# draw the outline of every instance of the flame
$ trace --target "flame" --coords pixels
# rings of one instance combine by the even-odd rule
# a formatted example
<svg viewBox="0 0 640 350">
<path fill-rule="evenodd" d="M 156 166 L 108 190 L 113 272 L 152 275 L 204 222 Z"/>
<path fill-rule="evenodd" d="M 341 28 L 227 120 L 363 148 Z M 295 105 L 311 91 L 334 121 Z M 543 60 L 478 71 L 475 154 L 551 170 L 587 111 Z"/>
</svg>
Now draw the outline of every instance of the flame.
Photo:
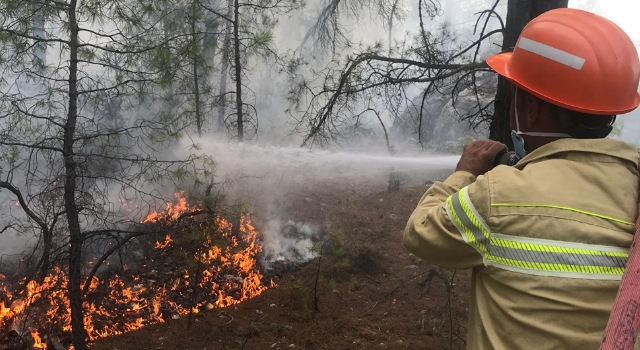
<svg viewBox="0 0 640 350">
<path fill-rule="evenodd" d="M 148 222 L 156 223 L 163 219 L 169 219 L 174 220 L 184 213 L 189 211 L 190 208 L 184 196 L 184 190 L 174 194 L 178 202 L 177 204 L 167 202 L 165 212 L 162 214 L 156 211 L 151 212 L 141 223 L 150 223 Z"/>
<path fill-rule="evenodd" d="M 156 241 L 155 247 L 156 249 L 160 249 L 163 250 L 169 246 L 173 241 L 170 236 L 171 235 L 166 235 L 165 241 L 163 243 L 157 242 Z"/>
<path fill-rule="evenodd" d="M 266 289 L 275 285 L 272 280 L 267 286 L 262 282 L 264 278 L 257 266 L 257 256 L 263 249 L 257 242 L 258 233 L 247 218 L 241 217 L 236 227 L 223 218 L 217 217 L 209 227 L 203 227 L 201 232 L 214 227 L 216 240 L 221 238 L 226 242 L 222 247 L 209 236 L 193 258 L 203 266 L 198 276 L 190 276 L 188 272 L 173 275 L 161 284 L 153 280 L 134 275 L 124 276 L 116 275 L 105 281 L 93 276 L 86 298 L 83 303 L 85 328 L 89 341 L 132 331 L 148 325 L 160 323 L 189 314 L 192 307 L 195 314 L 204 308 L 209 309 L 237 304 L 261 294 Z M 0 279 L 0 294 L 4 293 L 11 304 L 7 305 L 0 300 L 0 330 L 18 325 L 34 339 L 34 349 L 48 349 L 36 329 L 46 330 L 50 337 L 71 331 L 70 305 L 67 293 L 68 277 L 60 267 L 54 267 L 50 275 L 41 282 L 29 281 L 20 292 L 13 292 Z M 177 204 L 168 203 L 164 212 L 152 212 L 142 221 L 150 223 L 170 222 L 186 212 L 196 210 L 188 205 L 182 193 L 176 193 Z M 174 240 L 168 234 L 163 242 L 156 242 L 155 247 L 160 255 L 178 247 L 173 246 Z M 197 298 L 193 306 L 193 289 L 198 288 Z"/>
<path fill-rule="evenodd" d="M 34 349 L 46 349 L 46 344 L 43 343 L 38 331 L 36 330 L 31 332 L 31 336 L 33 340 L 34 343 L 33 346 Z"/>
</svg>

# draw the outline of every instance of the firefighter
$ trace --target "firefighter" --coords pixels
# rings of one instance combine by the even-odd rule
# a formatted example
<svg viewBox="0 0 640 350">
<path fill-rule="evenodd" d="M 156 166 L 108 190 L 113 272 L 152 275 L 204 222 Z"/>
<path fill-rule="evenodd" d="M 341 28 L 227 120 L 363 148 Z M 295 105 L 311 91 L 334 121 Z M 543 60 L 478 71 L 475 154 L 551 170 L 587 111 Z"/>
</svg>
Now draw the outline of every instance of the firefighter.
<svg viewBox="0 0 640 350">
<path fill-rule="evenodd" d="M 629 37 L 617 25 L 602 17 L 576 9 L 555 9 L 534 19 L 524 28 L 514 50 L 487 59 L 489 66 L 512 83 L 510 116 L 514 148 L 521 160 L 514 166 L 493 166 L 494 158 L 507 147 L 492 140 L 473 141 L 466 146 L 454 173 L 443 182 L 436 183 L 427 190 L 407 223 L 402 242 L 410 252 L 432 264 L 453 269 L 472 269 L 467 349 L 598 349 L 615 298 L 631 244 L 638 203 L 639 175 L 637 169 L 639 156 L 635 145 L 605 138 L 611 131 L 615 116 L 633 111 L 640 103 L 639 85 L 640 65 L 637 51 Z"/>
</svg>

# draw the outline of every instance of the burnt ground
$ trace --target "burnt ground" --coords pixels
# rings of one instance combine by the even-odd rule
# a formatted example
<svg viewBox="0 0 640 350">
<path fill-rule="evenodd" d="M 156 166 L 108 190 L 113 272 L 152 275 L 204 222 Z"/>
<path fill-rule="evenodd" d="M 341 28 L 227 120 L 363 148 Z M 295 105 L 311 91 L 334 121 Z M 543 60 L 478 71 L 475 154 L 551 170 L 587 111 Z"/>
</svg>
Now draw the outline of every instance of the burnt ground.
<svg viewBox="0 0 640 350">
<path fill-rule="evenodd" d="M 133 332 L 100 340 L 92 346 L 92 350 L 138 349 L 142 350 L 185 349 L 199 350 L 268 349 L 463 349 L 466 328 L 470 273 L 436 270 L 408 253 L 401 245 L 402 232 L 408 218 L 426 188 L 424 176 L 417 180 L 403 184 L 398 192 L 388 192 L 386 181 L 370 181 L 354 184 L 337 180 L 308 187 L 288 196 L 288 212 L 293 220 L 323 224 L 326 235 L 321 256 L 295 271 L 275 280 L 278 286 L 268 290 L 258 297 L 228 308 L 205 311 L 197 315 L 191 329 L 187 329 L 186 318 L 146 327 Z M 449 293 L 442 277 L 452 281 Z M 430 178 L 442 177 L 441 173 Z"/>
</svg>

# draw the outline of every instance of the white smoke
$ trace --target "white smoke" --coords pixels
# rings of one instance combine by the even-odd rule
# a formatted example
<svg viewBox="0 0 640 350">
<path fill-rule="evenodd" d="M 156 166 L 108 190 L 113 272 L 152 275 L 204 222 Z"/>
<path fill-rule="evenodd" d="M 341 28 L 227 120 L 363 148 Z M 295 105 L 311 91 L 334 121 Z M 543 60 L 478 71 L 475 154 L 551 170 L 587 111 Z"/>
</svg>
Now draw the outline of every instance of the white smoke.
<svg viewBox="0 0 640 350">
<path fill-rule="evenodd" d="M 274 262 L 281 261 L 300 263 L 313 259 L 316 255 L 313 250 L 314 242 L 318 239 L 320 232 L 319 228 L 315 225 L 301 222 L 295 222 L 291 220 L 285 222 L 280 219 L 272 219 L 265 224 L 262 233 L 262 243 L 265 254 L 263 260 L 263 264 L 267 266 Z"/>
</svg>

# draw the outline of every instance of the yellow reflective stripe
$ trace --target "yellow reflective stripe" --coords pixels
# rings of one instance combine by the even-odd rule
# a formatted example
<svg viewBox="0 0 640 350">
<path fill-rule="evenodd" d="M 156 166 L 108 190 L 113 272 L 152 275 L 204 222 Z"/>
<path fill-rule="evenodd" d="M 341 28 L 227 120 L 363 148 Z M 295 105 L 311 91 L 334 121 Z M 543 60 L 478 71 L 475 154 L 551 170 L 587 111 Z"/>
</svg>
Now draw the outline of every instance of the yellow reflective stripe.
<svg viewBox="0 0 640 350">
<path fill-rule="evenodd" d="M 493 266 L 504 269 L 518 272 L 545 276 L 613 280 L 620 279 L 625 267 L 628 256 L 628 249 L 617 247 L 516 236 L 493 233 L 472 204 L 466 187 L 447 198 L 445 208 L 448 216 L 460 232 L 465 242 L 477 249 L 482 256 L 485 266 Z M 502 206 L 519 206 L 510 204 Z"/>
<path fill-rule="evenodd" d="M 499 257 L 491 256 L 486 260 L 498 262 L 505 265 L 530 269 L 545 271 L 572 272 L 591 274 L 616 274 L 622 275 L 624 271 L 624 267 L 589 266 L 543 263 L 522 261 Z"/>
<path fill-rule="evenodd" d="M 490 242 L 492 245 L 525 250 L 537 251 L 552 252 L 571 254 L 600 255 L 609 256 L 628 257 L 628 254 L 623 252 L 610 252 L 591 249 L 583 249 L 571 248 L 555 246 L 534 244 L 496 238 L 492 238 Z"/>
<path fill-rule="evenodd" d="M 570 211 L 590 216 L 599 218 L 628 225 L 635 225 L 635 223 L 620 219 L 615 218 L 608 216 L 586 211 L 574 208 L 563 206 L 554 205 L 548 204 L 531 204 L 509 203 L 494 203 L 490 205 L 493 207 L 534 207 L 549 208 Z"/>
<path fill-rule="evenodd" d="M 476 248 L 480 252 L 483 257 L 489 254 L 485 247 L 476 240 L 474 235 L 472 231 L 464 225 L 455 210 L 452 201 L 451 195 L 447 200 L 447 211 L 448 215 L 452 221 L 458 229 L 463 237 L 466 243 L 471 245 Z"/>
<path fill-rule="evenodd" d="M 536 261 L 526 261 L 511 259 L 490 254 L 486 260 L 496 261 L 505 264 L 522 267 L 562 271 L 570 271 L 572 272 L 583 271 L 591 273 L 622 273 L 624 267 L 608 266 L 601 266 L 597 265 L 585 266 L 569 264 L 547 263 Z M 558 247 L 546 245 L 538 245 L 523 243 L 523 242 L 492 238 L 490 241 L 490 246 L 499 246 L 508 247 L 523 251 L 534 251 L 565 254 L 576 254 L 596 256 L 617 257 L 625 259 L 628 258 L 628 252 L 610 252 L 594 250 L 575 249 L 563 247 Z"/>
<path fill-rule="evenodd" d="M 497 233 L 492 233 L 491 236 L 498 239 L 504 239 L 508 241 L 520 242 L 528 244 L 541 245 L 577 249 L 619 253 L 627 254 L 629 250 L 628 248 L 624 248 L 611 246 L 589 244 L 573 242 L 561 241 L 529 237 L 505 235 Z"/>
<path fill-rule="evenodd" d="M 459 199 L 464 210 L 470 220 L 474 225 L 480 229 L 484 236 L 488 239 L 490 238 L 489 228 L 485 226 L 485 224 L 481 222 L 481 220 L 477 214 L 473 205 L 469 199 L 467 190 L 467 186 L 459 192 Z"/>
</svg>

